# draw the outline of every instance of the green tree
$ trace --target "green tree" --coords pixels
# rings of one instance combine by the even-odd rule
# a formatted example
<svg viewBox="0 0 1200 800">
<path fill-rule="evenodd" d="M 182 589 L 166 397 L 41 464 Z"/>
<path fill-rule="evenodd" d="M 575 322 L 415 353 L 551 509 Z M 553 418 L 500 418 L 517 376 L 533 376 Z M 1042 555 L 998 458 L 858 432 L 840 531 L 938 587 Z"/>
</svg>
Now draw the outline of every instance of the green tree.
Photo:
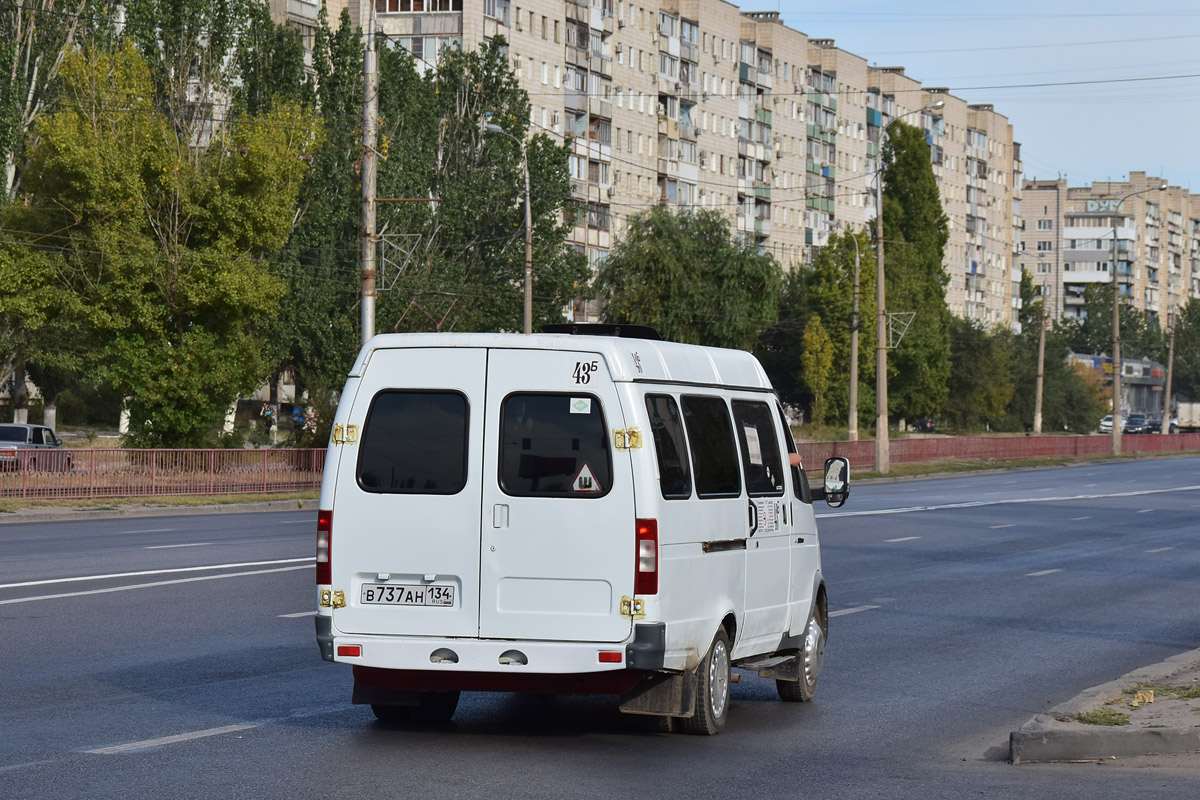
<svg viewBox="0 0 1200 800">
<path fill-rule="evenodd" d="M 1015 378 L 1017 350 L 1010 334 L 1000 329 L 989 331 L 975 321 L 952 317 L 950 328 L 951 352 L 951 367 L 948 396 L 944 417 L 951 426 L 965 430 L 1003 429 L 1009 405 L 1016 390 Z"/>
<path fill-rule="evenodd" d="M 1178 312 L 1175 321 L 1175 350 L 1172 381 L 1172 394 L 1185 400 L 1200 401 L 1200 302 L 1193 301 Z"/>
<path fill-rule="evenodd" d="M 948 278 L 942 264 L 948 236 L 948 222 L 942 208 L 924 132 L 901 122 L 892 122 L 882 154 L 884 165 L 883 219 L 887 310 L 891 313 L 915 313 L 912 322 L 899 345 L 889 353 L 888 376 L 889 412 L 910 419 L 934 414 L 945 405 L 951 368 L 949 327 L 951 316 L 944 296 Z"/>
<path fill-rule="evenodd" d="M 829 335 L 823 325 L 819 314 L 815 314 L 810 317 L 803 334 L 803 352 L 801 358 L 805 381 L 812 395 L 812 422 L 818 425 L 825 424 L 825 399 L 834 365 L 834 347 Z"/>
<path fill-rule="evenodd" d="M 751 244 L 733 241 L 727 221 L 716 211 L 673 211 L 662 206 L 631 215 L 624 231 L 598 275 L 598 288 L 606 303 L 605 320 L 612 322 L 628 322 L 652 325 L 668 340 L 742 349 L 753 349 L 761 334 L 776 319 L 782 271 L 772 257 L 758 252 Z"/>
<path fill-rule="evenodd" d="M 83 51 L 67 55 L 62 67 L 64 102 L 61 109 L 38 122 L 28 175 L 29 205 L 11 211 L 24 230 L 45 232 L 39 240 L 51 243 L 61 289 L 76 299 L 76 325 L 87 332 L 93 368 L 128 399 L 133 444 L 173 446 L 200 444 L 218 423 L 233 398 L 256 387 L 266 374 L 261 337 L 283 287 L 269 275 L 263 258 L 281 246 L 290 232 L 297 192 L 318 135 L 312 116 L 291 104 L 262 115 L 239 117 L 216 129 L 207 148 L 200 150 L 154 105 L 151 72 L 137 51 L 127 46 L 116 52 Z"/>
</svg>

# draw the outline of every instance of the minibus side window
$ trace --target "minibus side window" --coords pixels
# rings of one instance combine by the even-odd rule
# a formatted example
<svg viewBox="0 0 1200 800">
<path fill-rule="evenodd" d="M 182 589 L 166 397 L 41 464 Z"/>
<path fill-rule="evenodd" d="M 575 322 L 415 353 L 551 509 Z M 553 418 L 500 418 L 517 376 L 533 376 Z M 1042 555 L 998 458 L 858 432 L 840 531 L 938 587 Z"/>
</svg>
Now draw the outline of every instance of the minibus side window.
<svg viewBox="0 0 1200 800">
<path fill-rule="evenodd" d="M 750 497 L 782 496 L 784 492 L 784 479 L 778 443 L 770 408 L 766 403 L 737 400 L 732 400 L 732 408 L 740 445 L 747 492 Z"/>
<path fill-rule="evenodd" d="M 792 466 L 791 470 L 793 477 L 793 487 L 794 495 L 803 502 L 812 504 L 811 491 L 808 484 L 805 471 L 802 467 Z M 781 407 L 777 405 L 776 409 L 784 432 L 784 438 L 789 454 L 798 452 L 792 435 L 790 426 Z"/>
<path fill-rule="evenodd" d="M 691 497 L 691 481 L 690 468 L 679 409 L 673 397 L 659 394 L 648 394 L 645 399 L 653 438 L 659 473 L 661 494 L 664 499 L 682 499 Z"/>
<path fill-rule="evenodd" d="M 612 463 L 605 419 L 599 398 L 585 394 L 550 394 L 516 393 L 505 398 L 501 408 L 500 485 L 505 494 L 513 496 L 596 498 L 606 495 L 612 487 Z"/>
<path fill-rule="evenodd" d="M 701 498 L 736 496 L 740 494 L 740 482 L 739 467 L 731 424 L 725 401 L 719 397 L 691 396 L 681 396 L 681 401 L 694 469 L 697 494 Z"/>
<path fill-rule="evenodd" d="M 445 391 L 384 390 L 374 397 L 367 415 L 358 449 L 357 480 L 363 490 L 374 493 L 453 495 L 459 493 L 466 485 L 467 461 L 468 403 L 461 393 Z"/>
</svg>

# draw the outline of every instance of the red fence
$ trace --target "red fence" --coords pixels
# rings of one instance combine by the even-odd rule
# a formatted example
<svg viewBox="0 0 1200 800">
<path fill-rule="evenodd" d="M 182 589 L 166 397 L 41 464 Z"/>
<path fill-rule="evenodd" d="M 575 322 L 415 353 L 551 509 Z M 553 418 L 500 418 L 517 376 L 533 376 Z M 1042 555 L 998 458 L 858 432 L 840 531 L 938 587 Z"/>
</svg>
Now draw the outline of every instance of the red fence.
<svg viewBox="0 0 1200 800">
<path fill-rule="evenodd" d="M 941 459 L 962 459 L 979 461 L 1018 459 L 1036 457 L 1074 457 L 1103 455 L 1111 452 L 1111 438 L 1107 435 L 1094 434 L 1081 436 L 977 436 L 915 437 L 891 439 L 889 449 L 891 463 L 935 461 Z M 875 469 L 873 440 L 861 440 L 856 442 L 818 442 L 798 443 L 798 450 L 807 469 L 817 469 L 829 456 L 844 456 L 849 458 L 853 470 L 871 472 Z M 1127 454 L 1200 451 L 1200 433 L 1122 435 L 1122 453 Z"/>
<path fill-rule="evenodd" d="M 0 498 L 91 498 L 183 495 L 254 494 L 311 491 L 319 489 L 326 453 L 325 449 L 194 450 L 85 449 L 80 450 L 17 450 L 16 460 L 5 463 L 0 474 Z"/>
</svg>

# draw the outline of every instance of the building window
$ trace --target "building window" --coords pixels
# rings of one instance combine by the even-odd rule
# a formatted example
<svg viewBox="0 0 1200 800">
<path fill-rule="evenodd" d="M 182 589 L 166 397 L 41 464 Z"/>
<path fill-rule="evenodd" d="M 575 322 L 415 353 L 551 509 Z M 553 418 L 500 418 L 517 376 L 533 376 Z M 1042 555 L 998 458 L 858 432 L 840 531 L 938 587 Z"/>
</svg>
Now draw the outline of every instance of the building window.
<svg viewBox="0 0 1200 800">
<path fill-rule="evenodd" d="M 1053 221 L 1049 219 L 1041 219 L 1037 221 L 1037 230 L 1053 230 Z"/>
<path fill-rule="evenodd" d="M 1036 248 L 1038 252 L 1042 252 L 1053 251 L 1053 242 L 1047 241 L 1039 241 Z"/>
</svg>

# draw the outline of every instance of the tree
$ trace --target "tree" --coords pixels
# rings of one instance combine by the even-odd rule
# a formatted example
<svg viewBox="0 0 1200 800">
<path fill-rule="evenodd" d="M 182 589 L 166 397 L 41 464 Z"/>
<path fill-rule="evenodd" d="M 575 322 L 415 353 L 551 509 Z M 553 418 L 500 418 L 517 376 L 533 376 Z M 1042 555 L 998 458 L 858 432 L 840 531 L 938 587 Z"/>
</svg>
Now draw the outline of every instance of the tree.
<svg viewBox="0 0 1200 800">
<path fill-rule="evenodd" d="M 742 349 L 753 349 L 761 333 L 776 319 L 782 271 L 772 257 L 758 252 L 751 244 L 732 240 L 727 222 L 717 211 L 674 211 L 660 206 L 633 215 L 598 274 L 597 285 L 606 304 L 605 320 L 653 325 L 668 340 Z"/>
<path fill-rule="evenodd" d="M 1016 389 L 1015 378 L 1017 351 L 1010 333 L 1001 329 L 989 331 L 975 321 L 952 317 L 950 328 L 951 352 L 951 366 L 948 398 L 944 413 L 945 420 L 952 426 L 963 430 L 1002 429 L 1009 406 Z"/>
<path fill-rule="evenodd" d="M 45 232 L 38 239 L 50 243 L 61 289 L 76 298 L 74 323 L 87 333 L 92 367 L 128 399 L 133 445 L 190 446 L 205 441 L 233 398 L 256 387 L 267 373 L 261 341 L 265 321 L 273 315 L 282 286 L 268 274 L 264 258 L 282 245 L 290 231 L 298 188 L 319 135 L 311 115 L 291 104 L 257 116 L 242 115 L 215 129 L 207 147 L 200 149 L 154 105 L 151 72 L 139 54 L 129 45 L 117 51 L 84 51 L 67 55 L 62 66 L 64 101 L 61 109 L 39 121 L 28 174 L 29 205 L 9 211 L 21 221 L 20 229 Z"/>
<path fill-rule="evenodd" d="M 1173 364 L 1172 393 L 1187 400 L 1200 401 L 1200 301 L 1194 300 L 1177 313 L 1175 321 L 1175 355 Z"/>
<path fill-rule="evenodd" d="M 804 379 L 812 395 L 812 422 L 817 425 L 825 424 L 825 398 L 833 369 L 834 351 L 833 344 L 821 321 L 819 314 L 814 314 L 806 325 L 803 340 L 803 353 L 801 357 L 804 373 Z"/>
<path fill-rule="evenodd" d="M 886 292 L 888 312 L 915 312 L 912 322 L 899 345 L 889 353 L 889 412 L 908 418 L 933 415 L 943 407 L 948 394 L 950 371 L 950 313 L 946 303 L 945 288 L 949 279 L 943 267 L 944 251 L 949 238 L 947 217 L 943 213 L 924 132 L 901 122 L 892 122 L 882 156 L 884 163 L 883 220 L 886 261 Z"/>
</svg>

